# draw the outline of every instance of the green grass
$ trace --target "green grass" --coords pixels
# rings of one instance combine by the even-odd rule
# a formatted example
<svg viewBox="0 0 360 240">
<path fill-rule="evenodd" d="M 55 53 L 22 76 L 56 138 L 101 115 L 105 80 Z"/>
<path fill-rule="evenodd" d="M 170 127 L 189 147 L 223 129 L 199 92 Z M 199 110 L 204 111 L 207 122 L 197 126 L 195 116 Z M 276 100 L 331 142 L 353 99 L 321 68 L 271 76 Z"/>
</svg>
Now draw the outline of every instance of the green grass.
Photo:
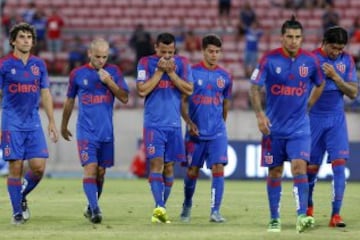
<svg viewBox="0 0 360 240">
<path fill-rule="evenodd" d="M 210 199 L 210 180 L 199 181 L 195 195 L 191 224 L 185 224 L 178 221 L 183 197 L 181 179 L 175 182 L 167 207 L 168 213 L 172 220 L 172 224 L 151 224 L 150 219 L 153 207 L 153 200 L 146 180 L 107 179 L 100 203 L 103 213 L 103 223 L 99 225 L 93 225 L 82 216 L 86 201 L 82 189 L 82 179 L 45 179 L 34 192 L 29 195 L 28 200 L 32 216 L 26 224 L 19 226 L 14 226 L 10 224 L 11 209 L 4 178 L 0 182 L 0 240 L 61 239 L 61 240 L 78 239 L 100 240 L 105 239 L 144 239 L 148 240 L 163 239 L 189 240 L 196 239 L 305 239 L 315 240 L 320 239 L 330 240 L 335 239 L 359 239 L 360 231 L 360 220 L 359 195 L 360 183 L 348 183 L 342 213 L 348 226 L 345 230 L 327 228 L 329 219 L 331 195 L 331 186 L 329 182 L 319 182 L 316 187 L 315 200 L 315 207 L 316 227 L 308 232 L 297 234 L 295 230 L 295 202 L 292 196 L 292 182 L 284 182 L 281 210 L 282 228 L 282 233 L 267 233 L 266 229 L 269 218 L 269 213 L 264 181 L 227 181 L 225 191 L 224 199 L 221 211 L 228 221 L 223 224 L 208 223 Z"/>
</svg>

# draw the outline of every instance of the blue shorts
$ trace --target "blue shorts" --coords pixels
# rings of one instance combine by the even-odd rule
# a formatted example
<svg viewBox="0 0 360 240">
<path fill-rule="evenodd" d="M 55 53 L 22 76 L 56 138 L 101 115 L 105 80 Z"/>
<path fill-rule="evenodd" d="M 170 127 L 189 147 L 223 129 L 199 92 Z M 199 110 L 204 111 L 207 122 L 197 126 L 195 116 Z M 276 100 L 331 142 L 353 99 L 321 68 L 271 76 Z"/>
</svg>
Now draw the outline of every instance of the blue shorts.
<svg viewBox="0 0 360 240">
<path fill-rule="evenodd" d="M 311 143 L 310 136 L 304 136 L 291 139 L 274 138 L 270 135 L 266 135 L 268 136 L 263 136 L 262 143 L 262 153 L 261 166 L 266 167 L 274 167 L 283 165 L 283 161 L 290 161 L 294 159 L 302 159 L 308 162 L 310 157 L 310 145 Z"/>
<path fill-rule="evenodd" d="M 160 158 L 164 159 L 164 163 L 173 162 L 175 161 L 180 162 L 185 162 L 185 148 L 183 139 L 182 135 L 182 131 L 181 127 L 163 127 L 161 128 L 145 128 L 143 137 L 146 151 L 146 157 L 148 161 L 154 158 Z"/>
<path fill-rule="evenodd" d="M 49 156 L 46 140 L 42 128 L 39 128 L 33 131 L 16 131 L 2 130 L 1 145 L 3 152 L 3 157 L 5 161 L 12 160 L 26 160 L 36 158 L 48 158 Z"/>
<path fill-rule="evenodd" d="M 333 117 L 325 116 L 316 116 L 310 115 L 311 137 L 312 138 L 311 153 L 310 163 L 316 165 L 321 165 L 325 151 L 327 151 L 328 155 L 327 163 L 329 163 L 336 159 L 345 159 L 345 160 L 349 158 L 349 148 L 348 135 L 346 121 L 344 114 L 340 114 Z"/>
<path fill-rule="evenodd" d="M 226 133 L 214 139 L 208 140 L 200 140 L 196 138 L 193 138 L 189 136 L 186 136 L 186 148 L 187 166 L 194 166 L 202 168 L 205 161 L 207 168 L 211 169 L 213 165 L 217 164 L 221 164 L 225 165 L 228 163 L 227 150 L 228 141 Z"/>
<path fill-rule="evenodd" d="M 79 139 L 77 140 L 78 148 L 78 152 L 82 167 L 83 166 L 84 166 L 91 163 L 97 163 L 98 166 L 105 168 L 109 168 L 113 166 L 114 164 L 114 142 L 103 142 L 85 139 Z"/>
</svg>

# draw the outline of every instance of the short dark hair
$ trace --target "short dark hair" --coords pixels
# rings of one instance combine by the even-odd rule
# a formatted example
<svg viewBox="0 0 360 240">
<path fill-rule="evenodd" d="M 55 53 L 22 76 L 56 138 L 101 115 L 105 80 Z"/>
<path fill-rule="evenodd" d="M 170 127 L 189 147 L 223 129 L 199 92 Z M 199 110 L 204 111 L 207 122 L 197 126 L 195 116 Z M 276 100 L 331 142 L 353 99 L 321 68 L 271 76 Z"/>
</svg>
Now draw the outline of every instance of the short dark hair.
<svg viewBox="0 0 360 240">
<path fill-rule="evenodd" d="M 33 46 L 37 45 L 36 44 L 36 33 L 35 28 L 31 25 L 27 23 L 23 22 L 22 22 L 15 25 L 11 28 L 10 33 L 9 42 L 11 47 L 14 48 L 14 47 L 12 44 L 13 41 L 15 41 L 17 36 L 20 31 L 26 32 L 30 32 L 32 36 L 33 42 Z"/>
<path fill-rule="evenodd" d="M 218 36 L 214 34 L 210 34 L 203 37 L 202 42 L 202 49 L 206 49 L 208 45 L 215 45 L 217 47 L 221 48 L 222 44 L 221 38 Z"/>
<path fill-rule="evenodd" d="M 175 37 L 174 35 L 170 33 L 165 32 L 160 34 L 159 34 L 156 41 L 156 45 L 159 45 L 161 43 L 168 45 L 172 43 L 175 43 Z"/>
<path fill-rule="evenodd" d="M 323 37 L 323 43 L 338 44 L 342 44 L 346 45 L 348 42 L 348 35 L 347 31 L 343 28 L 338 26 L 333 26 L 335 27 L 331 27 L 326 30 Z"/>
<path fill-rule="evenodd" d="M 285 21 L 282 26 L 281 29 L 281 33 L 282 35 L 285 34 L 286 30 L 289 29 L 300 29 L 302 32 L 303 30 L 302 24 L 298 21 L 297 21 L 295 16 L 293 14 L 291 18 L 291 19 Z"/>
</svg>

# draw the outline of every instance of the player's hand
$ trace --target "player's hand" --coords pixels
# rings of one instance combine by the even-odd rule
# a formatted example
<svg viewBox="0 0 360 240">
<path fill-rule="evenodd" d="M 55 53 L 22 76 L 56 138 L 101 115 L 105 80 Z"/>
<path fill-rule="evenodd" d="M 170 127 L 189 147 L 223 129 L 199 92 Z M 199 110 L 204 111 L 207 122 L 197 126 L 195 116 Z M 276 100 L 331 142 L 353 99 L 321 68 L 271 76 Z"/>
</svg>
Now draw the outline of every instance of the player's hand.
<svg viewBox="0 0 360 240">
<path fill-rule="evenodd" d="M 158 62 L 157 65 L 158 70 L 163 71 L 161 72 L 165 72 L 167 67 L 167 63 L 168 59 L 167 61 L 164 57 L 161 57 Z"/>
<path fill-rule="evenodd" d="M 197 125 L 191 121 L 192 122 L 188 123 L 189 134 L 192 136 L 199 136 L 199 131 Z"/>
<path fill-rule="evenodd" d="M 170 58 L 172 59 L 167 60 L 166 65 L 166 72 L 169 73 L 174 72 L 176 68 L 175 62 L 174 58 Z"/>
<path fill-rule="evenodd" d="M 106 84 L 108 81 L 112 81 L 112 78 L 109 72 L 102 68 L 98 70 L 98 73 L 101 81 Z"/>
<path fill-rule="evenodd" d="M 68 141 L 71 141 L 72 133 L 66 128 L 62 128 L 61 130 L 61 134 L 64 139 Z"/>
<path fill-rule="evenodd" d="M 58 136 L 59 138 L 58 132 L 55 126 L 55 124 L 51 123 L 50 123 L 48 127 L 48 133 L 51 140 L 55 143 L 58 141 Z"/>
<path fill-rule="evenodd" d="M 328 63 L 325 63 L 321 66 L 323 71 L 325 75 L 333 80 L 335 80 L 336 79 L 338 74 L 337 73 L 333 66 L 334 65 L 332 65 Z"/>
<path fill-rule="evenodd" d="M 257 113 L 258 127 L 261 133 L 265 135 L 269 135 L 271 133 L 270 129 L 271 125 L 270 121 L 266 115 L 263 112 L 258 114 Z"/>
</svg>

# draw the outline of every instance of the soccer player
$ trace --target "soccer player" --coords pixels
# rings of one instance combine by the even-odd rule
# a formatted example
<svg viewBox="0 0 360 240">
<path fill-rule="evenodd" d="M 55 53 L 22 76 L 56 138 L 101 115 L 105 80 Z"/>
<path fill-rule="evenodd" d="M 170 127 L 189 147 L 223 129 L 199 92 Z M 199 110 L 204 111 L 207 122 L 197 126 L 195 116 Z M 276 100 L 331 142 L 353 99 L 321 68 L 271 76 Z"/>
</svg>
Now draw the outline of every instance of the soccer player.
<svg viewBox="0 0 360 240">
<path fill-rule="evenodd" d="M 31 50 L 35 45 L 36 34 L 34 28 L 30 25 L 26 23 L 19 23 L 10 30 L 10 45 L 14 51 L 7 56 L 3 57 L 0 61 L 0 79 L 2 103 L 1 145 L 4 159 L 9 162 L 9 173 L 7 181 L 8 190 L 12 206 L 13 212 L 12 223 L 17 225 L 22 223 L 30 218 L 30 212 L 27 205 L 26 197 L 38 184 L 42 178 L 46 164 L 46 159 L 49 157 L 47 145 L 42 126 L 39 114 L 39 109 L 40 99 L 48 119 L 48 133 L 52 141 L 56 142 L 58 138 L 58 134 L 55 123 L 53 111 L 53 103 L 49 88 L 49 82 L 47 70 L 44 61 L 37 57 L 31 55 Z M 29 169 L 25 174 L 23 181 L 21 183 L 24 160 L 28 160 Z"/>
<path fill-rule="evenodd" d="M 212 170 L 211 199 L 211 205 L 210 222 L 220 223 L 226 221 L 219 212 L 224 190 L 224 167 L 227 163 L 227 134 L 225 124 L 226 119 L 229 108 L 232 88 L 232 79 L 229 73 L 218 65 L 218 61 L 221 55 L 222 41 L 218 36 L 211 34 L 206 36 L 202 40 L 202 45 L 203 61 L 191 67 L 194 81 L 194 93 L 190 96 L 184 96 L 182 99 L 182 116 L 187 124 L 186 139 L 186 152 L 188 163 L 187 173 L 184 180 L 184 200 L 182 210 L 180 217 L 183 222 L 189 222 L 191 217 L 192 198 L 194 194 L 199 171 L 203 166 L 206 161 L 206 167 Z"/>
<path fill-rule="evenodd" d="M 101 223 L 102 219 L 102 214 L 98 202 L 103 190 L 104 179 L 107 168 L 113 167 L 114 161 L 114 144 L 113 121 L 113 107 L 115 97 L 123 103 L 128 103 L 128 87 L 124 79 L 122 74 L 117 66 L 106 63 L 109 55 L 109 44 L 103 39 L 99 38 L 92 41 L 88 50 L 89 63 L 74 69 L 70 74 L 67 96 L 64 106 L 61 127 L 61 134 L 65 140 L 70 141 L 73 134 L 68 130 L 68 124 L 75 102 L 76 95 L 78 98 L 78 114 L 76 132 L 78 150 L 80 161 L 84 171 L 83 182 L 83 189 L 88 201 L 88 205 L 83 215 L 95 224 Z"/>
<path fill-rule="evenodd" d="M 170 223 L 165 206 L 170 193 L 174 178 L 173 167 L 175 161 L 185 161 L 185 149 L 182 135 L 181 122 L 181 98 L 182 94 L 189 95 L 193 92 L 193 84 L 190 66 L 187 60 L 181 56 L 175 55 L 175 37 L 169 33 L 162 33 L 157 36 L 155 47 L 155 54 L 141 58 L 137 67 L 137 89 L 138 93 L 141 97 L 145 97 L 143 135 L 146 152 L 146 158 L 150 166 L 148 179 L 155 204 L 151 220 L 154 223 Z"/>
<path fill-rule="evenodd" d="M 323 37 L 322 46 L 314 51 L 320 62 L 323 71 L 326 77 L 326 84 L 323 93 L 311 109 L 310 114 L 310 120 L 312 143 L 310 162 L 307 171 L 309 183 L 309 196 L 307 214 L 309 216 L 313 216 L 313 190 L 316 182 L 316 178 L 326 150 L 328 154 L 327 162 L 331 164 L 333 172 L 333 193 L 331 218 L 329 224 L 330 227 L 345 227 L 346 225 L 339 214 L 341 208 L 345 187 L 345 168 L 346 162 L 349 157 L 349 147 L 346 120 L 344 110 L 344 95 L 354 100 L 358 93 L 358 82 L 355 65 L 351 55 L 343 51 L 348 41 L 348 34 L 346 30 L 337 26 L 327 29 Z"/>
<path fill-rule="evenodd" d="M 311 216 L 306 216 L 308 194 L 309 188 L 306 170 L 310 155 L 310 126 L 307 108 L 312 106 L 321 93 L 325 82 L 322 76 L 319 64 L 315 56 L 301 48 L 303 37 L 303 27 L 294 17 L 284 22 L 281 29 L 281 40 L 282 46 L 267 53 L 260 61 L 251 78 L 250 98 L 257 120 L 259 129 L 262 134 L 262 166 L 268 167 L 267 189 L 271 218 L 268 227 L 268 232 L 281 232 L 280 214 L 281 180 L 284 162 L 289 160 L 293 177 L 293 191 L 297 207 L 297 218 L 296 229 L 298 233 L 302 232 L 312 225 L 314 220 Z M 266 113 L 262 110 L 261 89 L 264 85 L 266 94 L 265 100 L 266 104 Z M 311 95 L 313 83 L 315 87 Z"/>
</svg>

